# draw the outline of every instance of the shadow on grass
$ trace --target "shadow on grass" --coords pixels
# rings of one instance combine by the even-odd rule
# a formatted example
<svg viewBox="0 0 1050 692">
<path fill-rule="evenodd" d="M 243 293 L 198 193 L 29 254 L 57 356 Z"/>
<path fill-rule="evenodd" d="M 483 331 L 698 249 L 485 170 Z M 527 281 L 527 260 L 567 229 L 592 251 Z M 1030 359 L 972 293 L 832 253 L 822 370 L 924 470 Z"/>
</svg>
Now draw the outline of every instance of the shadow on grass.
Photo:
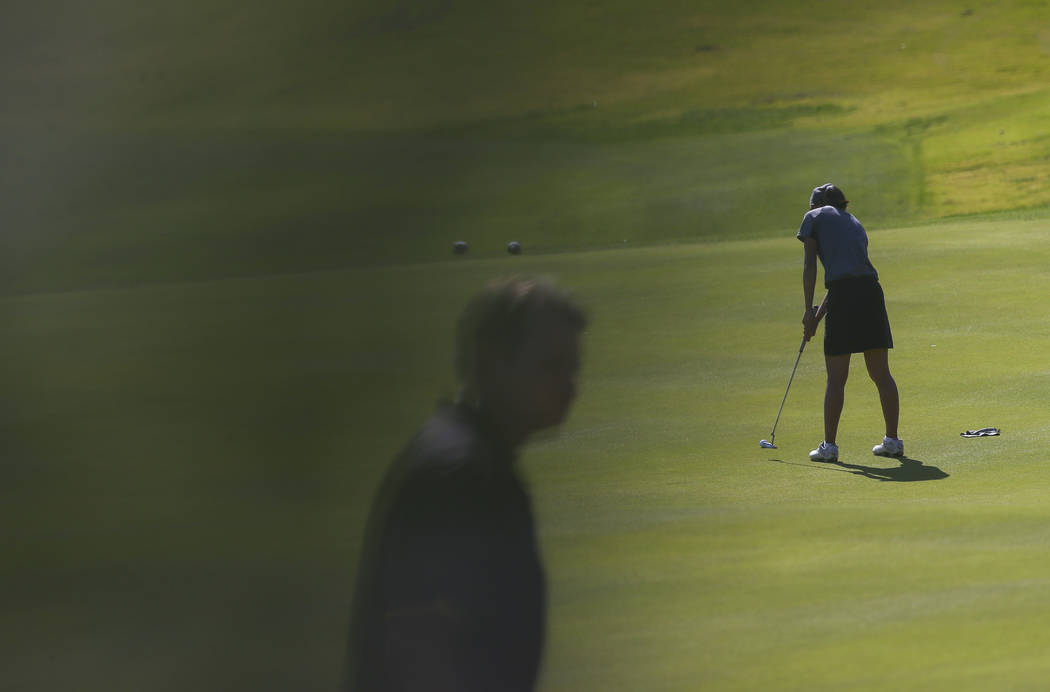
<svg viewBox="0 0 1050 692">
<path fill-rule="evenodd" d="M 776 459 L 770 460 L 778 463 L 787 464 L 845 472 L 881 481 L 904 482 L 939 480 L 949 477 L 947 473 L 935 466 L 925 465 L 922 461 L 904 456 L 899 459 L 900 465 L 896 467 L 886 468 L 851 464 L 840 461 L 836 462 L 812 462 L 807 464 Z"/>
</svg>

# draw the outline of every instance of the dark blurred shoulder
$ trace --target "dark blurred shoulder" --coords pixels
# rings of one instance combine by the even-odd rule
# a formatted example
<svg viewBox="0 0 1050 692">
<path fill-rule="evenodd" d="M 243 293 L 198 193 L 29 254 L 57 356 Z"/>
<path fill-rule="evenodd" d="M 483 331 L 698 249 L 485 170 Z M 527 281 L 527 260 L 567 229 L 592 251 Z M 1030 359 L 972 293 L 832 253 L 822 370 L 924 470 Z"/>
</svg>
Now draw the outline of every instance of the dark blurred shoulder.
<svg viewBox="0 0 1050 692">
<path fill-rule="evenodd" d="M 442 404 L 424 424 L 399 455 L 396 464 L 403 472 L 437 477 L 469 474 L 483 471 L 494 459 L 495 452 L 479 420 L 469 409 L 453 404 Z"/>
<path fill-rule="evenodd" d="M 479 489 L 511 473 L 512 455 L 501 447 L 491 430 L 473 410 L 460 405 L 442 404 L 423 425 L 403 449 L 389 468 L 382 493 L 397 495 L 423 493 L 428 496 L 449 491 L 469 492 L 471 488 Z"/>
</svg>

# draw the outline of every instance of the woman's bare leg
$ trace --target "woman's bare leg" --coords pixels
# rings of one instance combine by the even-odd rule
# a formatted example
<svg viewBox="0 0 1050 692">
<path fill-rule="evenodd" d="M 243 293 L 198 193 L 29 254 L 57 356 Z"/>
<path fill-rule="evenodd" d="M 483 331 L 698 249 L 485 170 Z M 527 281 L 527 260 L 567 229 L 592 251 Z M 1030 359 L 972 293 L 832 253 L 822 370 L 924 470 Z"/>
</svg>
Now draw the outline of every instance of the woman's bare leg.
<svg viewBox="0 0 1050 692">
<path fill-rule="evenodd" d="M 824 405 L 825 441 L 831 444 L 836 444 L 837 430 L 844 403 L 844 390 L 849 370 L 850 354 L 831 356 L 825 356 L 827 372 L 827 381 Z"/>
<path fill-rule="evenodd" d="M 865 351 L 864 355 L 868 373 L 878 390 L 886 427 L 885 437 L 898 439 L 899 402 L 899 396 L 897 386 L 890 372 L 888 364 L 888 350 L 884 348 Z"/>
</svg>

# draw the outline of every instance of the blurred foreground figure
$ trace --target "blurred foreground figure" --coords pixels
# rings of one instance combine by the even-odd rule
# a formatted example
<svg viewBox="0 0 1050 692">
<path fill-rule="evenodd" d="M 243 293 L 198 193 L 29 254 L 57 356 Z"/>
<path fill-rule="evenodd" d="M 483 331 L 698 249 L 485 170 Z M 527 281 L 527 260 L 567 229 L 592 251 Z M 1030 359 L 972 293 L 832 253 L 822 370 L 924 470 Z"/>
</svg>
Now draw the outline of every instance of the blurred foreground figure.
<svg viewBox="0 0 1050 692">
<path fill-rule="evenodd" d="M 514 471 L 516 451 L 531 433 L 563 422 L 575 394 L 575 378 L 579 363 L 579 337 L 586 321 L 581 311 L 554 285 L 525 278 L 491 285 L 469 304 L 457 325 L 456 366 L 461 388 L 456 404 L 442 406 L 407 445 L 387 473 L 370 514 L 356 587 L 349 643 L 350 689 L 362 692 L 394 690 L 461 690 L 494 691 L 533 690 L 537 678 L 545 629 L 545 580 L 537 549 L 529 495 Z"/>
</svg>

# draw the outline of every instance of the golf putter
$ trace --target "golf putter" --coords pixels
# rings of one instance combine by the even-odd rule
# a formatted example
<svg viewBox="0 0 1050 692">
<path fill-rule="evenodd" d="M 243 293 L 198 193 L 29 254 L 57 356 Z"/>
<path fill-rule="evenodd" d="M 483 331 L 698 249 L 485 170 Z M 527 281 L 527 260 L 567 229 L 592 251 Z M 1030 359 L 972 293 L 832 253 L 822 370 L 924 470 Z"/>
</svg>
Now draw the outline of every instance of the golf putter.
<svg viewBox="0 0 1050 692">
<path fill-rule="evenodd" d="M 775 435 L 775 430 L 781 414 L 795 373 L 807 340 L 803 337 L 798 354 L 795 361 L 783 399 L 771 432 L 769 440 L 764 439 L 760 440 L 760 447 L 767 449 L 778 449 L 774 443 Z"/>
</svg>

